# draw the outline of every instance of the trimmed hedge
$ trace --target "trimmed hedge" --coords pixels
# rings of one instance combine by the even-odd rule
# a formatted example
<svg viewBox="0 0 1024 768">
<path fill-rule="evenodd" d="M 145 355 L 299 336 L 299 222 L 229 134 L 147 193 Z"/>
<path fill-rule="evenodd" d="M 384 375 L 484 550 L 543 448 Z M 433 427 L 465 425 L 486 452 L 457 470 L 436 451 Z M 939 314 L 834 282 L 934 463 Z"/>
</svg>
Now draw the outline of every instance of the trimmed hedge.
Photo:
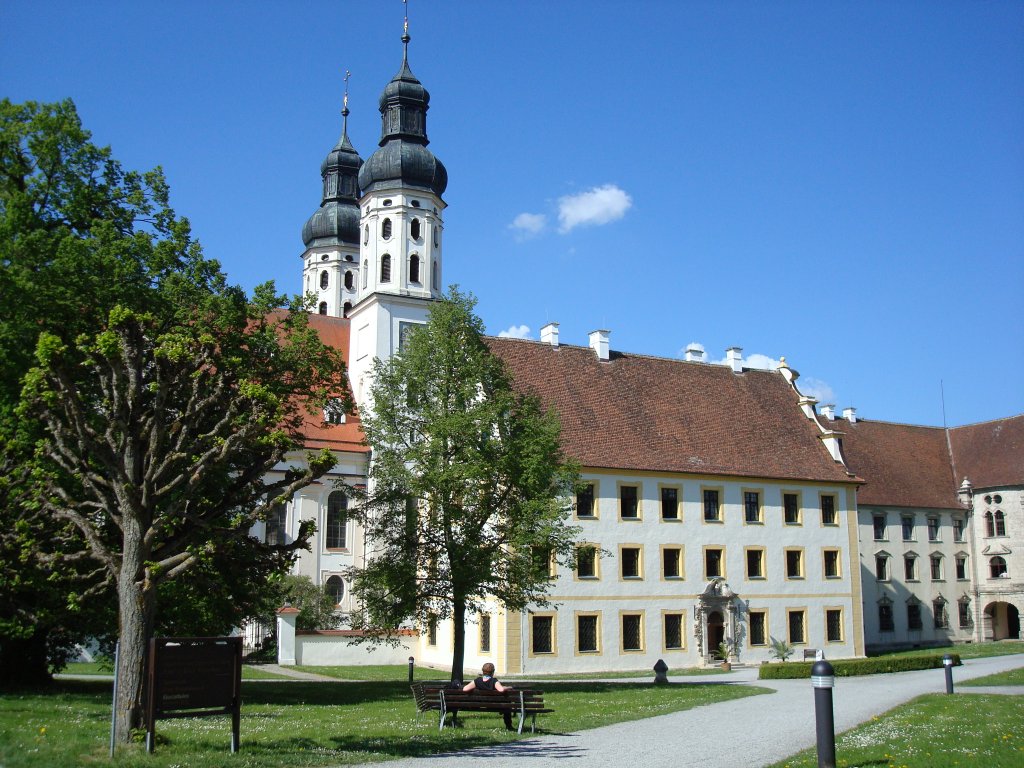
<svg viewBox="0 0 1024 768">
<path fill-rule="evenodd" d="M 835 676 L 854 676 L 943 668 L 943 655 L 931 655 L 844 659 L 829 662 L 833 667 Z M 759 669 L 759 679 L 810 679 L 813 662 L 786 662 L 782 663 L 763 664 Z M 952 657 L 954 666 L 961 666 L 960 654 L 947 654 Z"/>
</svg>

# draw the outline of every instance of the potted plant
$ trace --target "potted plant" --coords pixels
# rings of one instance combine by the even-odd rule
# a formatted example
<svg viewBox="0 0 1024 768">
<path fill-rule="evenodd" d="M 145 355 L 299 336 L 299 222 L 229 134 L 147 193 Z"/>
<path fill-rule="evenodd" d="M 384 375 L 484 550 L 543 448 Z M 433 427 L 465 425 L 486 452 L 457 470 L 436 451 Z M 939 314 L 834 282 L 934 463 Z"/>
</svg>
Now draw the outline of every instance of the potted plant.
<svg viewBox="0 0 1024 768">
<path fill-rule="evenodd" d="M 716 649 L 715 654 L 716 659 L 721 660 L 721 668 L 725 671 L 731 671 L 731 664 L 730 657 L 732 654 L 732 645 L 729 643 L 723 640 Z"/>
</svg>

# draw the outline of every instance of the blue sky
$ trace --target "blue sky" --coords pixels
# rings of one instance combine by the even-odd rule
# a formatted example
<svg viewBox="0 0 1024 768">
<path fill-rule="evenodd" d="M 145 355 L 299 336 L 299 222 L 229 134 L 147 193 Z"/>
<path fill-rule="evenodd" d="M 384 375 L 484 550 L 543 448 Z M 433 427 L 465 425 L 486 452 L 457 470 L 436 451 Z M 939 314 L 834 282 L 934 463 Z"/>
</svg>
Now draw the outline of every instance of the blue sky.
<svg viewBox="0 0 1024 768">
<path fill-rule="evenodd" d="M 446 279 L 474 292 L 489 332 L 524 332 L 534 339 L 547 321 L 560 322 L 562 343 L 585 344 L 589 330 L 608 328 L 613 349 L 672 358 L 697 341 L 714 361 L 735 344 L 756 362 L 785 356 L 810 388 L 864 418 L 942 425 L 942 389 L 947 422 L 953 426 L 1024 412 L 1024 2 L 699 2 L 519 0 L 512 2 L 410 0 L 410 66 L 432 95 L 428 126 L 432 149 L 449 170 L 444 254 Z M 129 168 L 165 167 L 178 213 L 188 216 L 203 247 L 246 289 L 270 278 L 289 293 L 300 290 L 301 226 L 319 204 L 319 164 L 339 135 L 344 70 L 351 70 L 349 135 L 364 159 L 375 149 L 381 127 L 376 98 L 400 65 L 403 6 L 398 0 L 350 2 L 70 2 L 7 0 L 0 5 L 0 94 L 16 101 L 74 98 L 87 128 Z"/>
</svg>

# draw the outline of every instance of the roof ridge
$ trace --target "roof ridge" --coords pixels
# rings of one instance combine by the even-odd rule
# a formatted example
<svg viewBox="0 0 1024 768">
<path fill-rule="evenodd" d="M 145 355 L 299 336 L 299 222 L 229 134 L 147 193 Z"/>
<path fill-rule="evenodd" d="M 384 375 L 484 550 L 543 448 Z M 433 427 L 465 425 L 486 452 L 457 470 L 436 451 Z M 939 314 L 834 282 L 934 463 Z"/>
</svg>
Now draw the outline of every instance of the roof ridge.
<svg viewBox="0 0 1024 768">
<path fill-rule="evenodd" d="M 641 358 L 687 364 L 693 364 L 723 368 L 730 368 L 729 364 L 710 361 L 699 361 L 648 353 L 626 352 L 612 347 L 608 354 L 615 353 L 621 356 L 633 358 Z M 484 334 L 484 339 L 494 339 L 505 342 L 520 342 L 558 349 L 563 348 L 570 348 L 585 351 L 592 351 L 591 347 L 579 344 L 559 343 L 557 348 L 545 341 L 535 339 L 497 336 Z M 742 371 L 777 373 L 779 369 L 752 368 L 744 367 Z"/>
</svg>

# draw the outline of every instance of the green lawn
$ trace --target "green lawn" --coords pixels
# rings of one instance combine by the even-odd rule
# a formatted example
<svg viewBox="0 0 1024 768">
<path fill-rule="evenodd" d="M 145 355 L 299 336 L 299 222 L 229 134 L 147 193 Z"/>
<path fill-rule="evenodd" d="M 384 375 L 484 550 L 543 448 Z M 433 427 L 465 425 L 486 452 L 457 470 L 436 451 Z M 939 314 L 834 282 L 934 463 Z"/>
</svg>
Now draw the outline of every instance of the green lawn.
<svg viewBox="0 0 1024 768">
<path fill-rule="evenodd" d="M 961 659 L 969 659 L 1018 654 L 1024 653 L 1024 641 L 1012 640 L 1002 640 L 995 642 L 960 644 L 951 646 L 903 651 L 892 653 L 872 654 L 872 657 L 901 656 L 916 656 L 955 653 L 960 655 Z"/>
<path fill-rule="evenodd" d="M 300 671 L 322 675 L 340 680 L 359 681 L 408 681 L 408 665 L 372 666 L 331 666 L 327 667 L 299 665 L 293 668 Z M 635 679 L 650 682 L 654 679 L 654 670 L 633 670 L 631 671 L 605 672 L 574 674 L 515 676 L 502 676 L 501 679 L 514 683 L 527 680 L 540 682 L 564 680 Z M 441 681 L 450 679 L 449 671 L 416 666 L 414 670 L 414 679 L 418 681 Z M 718 666 L 713 668 L 682 668 L 668 671 L 668 675 L 711 675 L 724 674 Z M 467 670 L 463 673 L 465 680 L 473 679 L 480 672 Z"/>
<path fill-rule="evenodd" d="M 954 677 L 955 686 L 1024 686 L 1024 667 L 1016 669 L 994 674 L 987 676 L 957 683 Z"/>
<path fill-rule="evenodd" d="M 124 748 L 113 763 L 107 759 L 110 717 L 110 681 L 58 681 L 49 692 L 11 693 L 0 696 L 0 766 L 7 768 L 69 768 L 82 765 L 133 768 L 220 768 L 225 765 L 264 768 L 291 766 L 337 766 L 505 743 L 521 737 L 504 731 L 500 717 L 466 712 L 460 719 L 465 727 L 438 732 L 436 713 L 424 713 L 417 720 L 407 682 L 346 683 L 342 682 L 293 682 L 286 684 L 254 681 L 243 683 L 242 751 L 235 757 L 229 756 L 229 718 L 218 717 L 160 721 L 157 726 L 159 742 L 154 756 L 145 755 L 140 745 Z M 545 732 L 572 732 L 630 719 L 639 719 L 769 691 L 762 688 L 705 684 L 655 686 L 644 683 L 545 683 L 545 700 L 556 712 L 538 717 L 538 724 Z"/>
<path fill-rule="evenodd" d="M 71 662 L 61 671 L 63 674 L 113 676 L 113 667 L 109 661 L 101 661 L 97 662 Z M 244 664 L 242 668 L 242 678 L 248 680 L 272 680 L 289 679 L 285 676 L 264 670 L 260 666 Z"/>
<path fill-rule="evenodd" d="M 837 768 L 980 768 L 1019 768 L 1024 762 L 1024 736 L 1019 728 L 1024 719 L 1024 697 L 993 695 L 960 695 L 928 694 L 836 737 Z M 816 768 L 817 753 L 812 749 L 775 764 L 769 768 Z"/>
</svg>

